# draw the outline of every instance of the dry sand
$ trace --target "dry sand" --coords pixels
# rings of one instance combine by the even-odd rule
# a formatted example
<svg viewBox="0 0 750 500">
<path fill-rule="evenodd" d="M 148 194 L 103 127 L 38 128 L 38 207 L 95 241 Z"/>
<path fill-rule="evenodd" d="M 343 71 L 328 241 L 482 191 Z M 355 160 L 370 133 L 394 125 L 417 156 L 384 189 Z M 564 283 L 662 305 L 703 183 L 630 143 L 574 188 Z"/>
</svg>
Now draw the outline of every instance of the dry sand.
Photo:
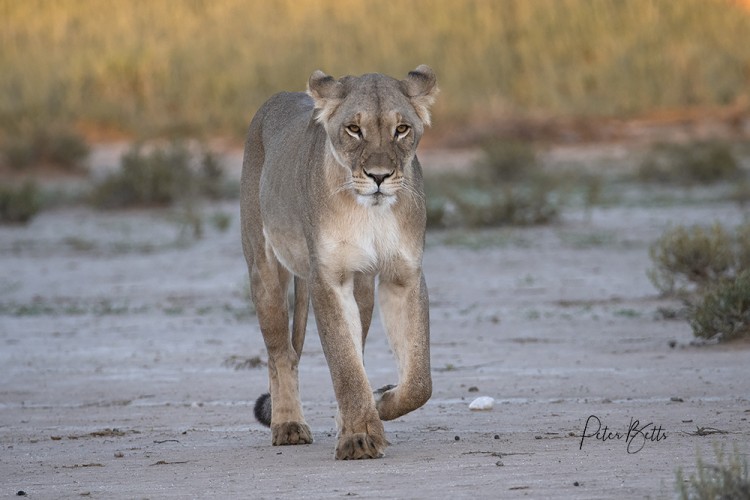
<svg viewBox="0 0 750 500">
<path fill-rule="evenodd" d="M 31 498 L 541 498 L 673 498 L 677 467 L 693 473 L 698 452 L 711 461 L 715 444 L 736 445 L 746 454 L 750 429 L 750 358 L 747 344 L 695 348 L 687 322 L 660 318 L 657 309 L 680 304 L 660 298 L 646 276 L 649 244 L 670 224 L 720 221 L 737 224 L 744 215 L 735 205 L 709 202 L 656 208 L 620 207 L 595 209 L 590 216 L 570 210 L 562 222 L 551 227 L 429 234 L 424 267 L 431 296 L 433 398 L 421 409 L 385 425 L 391 445 L 382 460 L 334 462 L 335 403 L 325 359 L 312 321 L 300 370 L 303 405 L 316 442 L 307 446 L 271 447 L 269 431 L 252 420 L 253 399 L 266 390 L 265 354 L 257 323 L 246 303 L 246 271 L 241 253 L 236 203 L 207 206 L 205 212 L 229 214 L 231 226 L 224 232 L 209 224 L 203 239 L 196 241 L 176 217 L 160 212 L 99 213 L 78 207 L 43 213 L 27 227 L 0 227 L 0 495 L 7 498 L 22 490 Z M 395 366 L 378 320 L 367 342 L 366 365 L 374 388 L 395 382 Z M 468 404 L 479 395 L 496 398 L 492 411 L 470 412 Z M 598 420 L 612 439 L 581 438 L 588 419 L 589 435 Z"/>
</svg>

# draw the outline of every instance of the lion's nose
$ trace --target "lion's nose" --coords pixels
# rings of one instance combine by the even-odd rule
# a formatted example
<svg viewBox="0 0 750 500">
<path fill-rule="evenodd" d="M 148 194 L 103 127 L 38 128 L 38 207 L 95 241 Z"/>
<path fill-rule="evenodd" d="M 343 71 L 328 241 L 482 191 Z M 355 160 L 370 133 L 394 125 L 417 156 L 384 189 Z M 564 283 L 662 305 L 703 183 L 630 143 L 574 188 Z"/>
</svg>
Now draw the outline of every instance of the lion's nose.
<svg viewBox="0 0 750 500">
<path fill-rule="evenodd" d="M 384 180 L 394 174 L 391 172 L 384 174 L 376 174 L 365 171 L 364 173 L 369 177 L 373 179 L 378 187 L 381 185 Z"/>
</svg>

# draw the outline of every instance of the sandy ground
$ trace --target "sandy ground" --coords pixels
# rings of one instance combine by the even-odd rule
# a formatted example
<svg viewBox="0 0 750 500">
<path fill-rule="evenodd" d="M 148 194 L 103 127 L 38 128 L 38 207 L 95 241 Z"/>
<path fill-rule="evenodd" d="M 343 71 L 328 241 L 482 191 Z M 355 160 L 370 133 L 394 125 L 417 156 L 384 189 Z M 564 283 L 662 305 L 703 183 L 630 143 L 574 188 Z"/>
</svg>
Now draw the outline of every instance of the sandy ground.
<svg viewBox="0 0 750 500">
<path fill-rule="evenodd" d="M 22 490 L 31 498 L 479 498 L 673 498 L 677 469 L 694 472 L 697 452 L 711 461 L 715 444 L 738 444 L 746 454 L 750 435 L 750 358 L 747 345 L 695 347 L 686 321 L 662 319 L 656 310 L 679 304 L 660 298 L 646 276 L 649 244 L 670 224 L 721 221 L 732 225 L 744 217 L 736 205 L 706 202 L 656 208 L 620 207 L 595 209 L 589 216 L 570 210 L 560 224 L 541 228 L 505 229 L 475 233 L 431 232 L 424 264 L 431 296 L 433 398 L 422 409 L 385 425 L 391 445 L 384 459 L 356 462 L 333 461 L 335 400 L 317 333 L 311 324 L 300 370 L 303 405 L 316 442 L 307 446 L 271 447 L 270 433 L 251 418 L 254 399 L 266 389 L 265 353 L 255 317 L 247 304 L 246 271 L 240 248 L 237 209 L 234 203 L 205 206 L 205 213 L 230 215 L 231 223 L 225 232 L 208 222 L 203 239 L 196 241 L 179 217 L 161 212 L 98 213 L 79 207 L 44 213 L 26 227 L 0 227 L 0 497 L 12 497 Z M 395 382 L 395 368 L 379 321 L 369 337 L 366 363 L 373 387 Z M 492 411 L 470 411 L 467 405 L 479 395 L 496 398 Z M 594 437 L 596 420 L 613 433 L 605 440 Z"/>
</svg>

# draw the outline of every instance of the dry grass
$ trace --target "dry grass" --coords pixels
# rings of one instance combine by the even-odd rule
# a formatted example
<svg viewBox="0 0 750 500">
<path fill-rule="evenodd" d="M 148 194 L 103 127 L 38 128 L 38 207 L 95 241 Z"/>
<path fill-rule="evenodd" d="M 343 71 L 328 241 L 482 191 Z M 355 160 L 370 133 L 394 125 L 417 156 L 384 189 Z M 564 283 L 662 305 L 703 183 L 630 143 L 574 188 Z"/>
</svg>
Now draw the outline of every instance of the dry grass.
<svg viewBox="0 0 750 500">
<path fill-rule="evenodd" d="M 234 0 L 151 1 L 87 0 L 0 0 L 0 134 L 20 133 L 51 122 L 74 125 L 84 132 L 107 129 L 142 137 L 158 134 L 242 136 L 250 116 L 263 100 L 280 89 L 302 90 L 310 72 L 319 67 L 335 75 L 378 71 L 400 76 L 421 62 L 435 67 L 443 92 L 436 109 L 436 123 L 454 128 L 469 120 L 507 114 L 540 112 L 569 116 L 633 114 L 659 108 L 724 105 L 747 97 L 747 72 L 750 65 L 750 44 L 740 43 L 750 31 L 750 14 L 736 3 L 722 0 L 597 0 L 414 0 L 407 2 L 366 2 L 358 0 L 275 0 L 269 3 Z"/>
<path fill-rule="evenodd" d="M 736 445 L 731 454 L 725 453 L 723 449 L 717 446 L 715 450 L 716 458 L 716 465 L 706 463 L 699 455 L 697 461 L 697 472 L 686 479 L 680 469 L 677 473 L 677 491 L 681 500 L 717 500 L 721 499 L 744 500 L 750 499 L 750 478 L 748 471 L 747 456 L 740 453 Z"/>
</svg>

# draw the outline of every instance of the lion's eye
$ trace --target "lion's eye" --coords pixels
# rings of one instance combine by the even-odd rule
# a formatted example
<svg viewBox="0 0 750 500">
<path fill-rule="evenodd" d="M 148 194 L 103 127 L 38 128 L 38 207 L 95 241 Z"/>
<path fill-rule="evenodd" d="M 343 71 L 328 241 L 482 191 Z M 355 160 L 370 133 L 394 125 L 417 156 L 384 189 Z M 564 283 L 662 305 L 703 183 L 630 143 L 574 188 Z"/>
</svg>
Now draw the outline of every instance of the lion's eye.
<svg viewBox="0 0 750 500">
<path fill-rule="evenodd" d="M 396 127 L 396 135 L 398 136 L 402 136 L 407 133 L 409 129 L 409 125 L 401 124 Z"/>
<path fill-rule="evenodd" d="M 361 135 L 361 129 L 358 125 L 354 124 L 351 124 L 346 126 L 347 131 L 351 134 L 355 136 L 357 136 Z"/>
</svg>

